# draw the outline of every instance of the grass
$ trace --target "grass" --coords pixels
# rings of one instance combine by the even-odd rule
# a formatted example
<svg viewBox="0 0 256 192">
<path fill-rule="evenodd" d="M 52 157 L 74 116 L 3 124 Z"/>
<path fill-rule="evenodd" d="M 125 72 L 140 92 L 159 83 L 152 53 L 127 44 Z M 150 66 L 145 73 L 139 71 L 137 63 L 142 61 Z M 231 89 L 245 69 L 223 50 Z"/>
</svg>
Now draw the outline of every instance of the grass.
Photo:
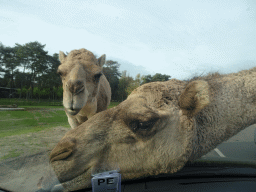
<svg viewBox="0 0 256 192">
<path fill-rule="evenodd" d="M 31 110 L 29 111 L 0 111 L 0 138 L 13 135 L 18 135 L 27 133 L 36 132 L 53 127 L 57 126 L 70 127 L 67 117 L 64 111 L 41 111 L 39 112 Z M 63 108 L 63 106 L 46 106 L 44 101 L 42 105 L 20 105 L 17 103 L 17 99 L 8 99 L 10 103 L 7 105 L 16 104 L 20 107 L 25 108 L 47 108 L 51 109 L 58 108 Z M 119 102 L 110 102 L 109 109 L 119 104 Z M 0 106 L 1 104 L 5 105 L 6 99 L 0 99 Z"/>
<path fill-rule="evenodd" d="M 16 149 L 11 150 L 7 155 L 6 155 L 2 157 L 1 156 L 1 160 L 3 160 L 11 158 L 20 156 L 22 153 L 20 152 L 16 152 L 19 150 Z"/>
<path fill-rule="evenodd" d="M 111 102 L 109 106 L 107 107 L 110 108 L 111 108 L 116 106 L 121 102 Z"/>
<path fill-rule="evenodd" d="M 32 106 L 22 105 L 17 107 L 22 108 L 63 108 L 63 105 L 59 106 L 42 106 L 40 105 L 36 106 Z"/>
<path fill-rule="evenodd" d="M 0 121 L 1 125 L 0 130 L 0 138 L 2 137 L 27 133 L 35 132 L 39 131 L 56 126 L 60 126 L 69 127 L 67 117 L 64 111 L 45 112 L 25 111 L 2 111 L 0 112 L 1 116 Z"/>
</svg>

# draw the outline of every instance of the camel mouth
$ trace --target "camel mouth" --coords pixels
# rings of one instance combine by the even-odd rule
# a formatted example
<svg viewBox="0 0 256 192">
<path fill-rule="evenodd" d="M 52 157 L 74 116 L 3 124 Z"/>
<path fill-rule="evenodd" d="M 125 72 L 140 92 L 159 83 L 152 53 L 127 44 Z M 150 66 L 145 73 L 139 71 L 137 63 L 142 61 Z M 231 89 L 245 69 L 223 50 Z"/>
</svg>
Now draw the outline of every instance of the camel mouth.
<svg viewBox="0 0 256 192">
<path fill-rule="evenodd" d="M 74 110 L 70 109 L 66 109 L 66 110 L 69 114 L 74 116 L 74 115 L 78 114 L 81 109 L 72 109 Z"/>
<path fill-rule="evenodd" d="M 67 180 L 65 180 L 60 183 L 53 186 L 52 187 L 50 192 L 63 192 L 65 191 L 65 187 L 63 186 L 68 185 L 69 185 L 70 181 L 72 183 L 73 181 L 78 179 L 79 181 L 82 177 L 86 177 L 85 178 L 89 176 L 91 178 L 86 180 L 85 179 L 82 183 L 83 187 L 78 187 L 81 189 L 87 189 L 92 187 L 91 184 L 92 184 L 91 182 L 92 172 L 91 174 L 92 167 L 89 167 L 87 168 L 81 173 L 75 177 L 73 178 L 71 178 Z"/>
<path fill-rule="evenodd" d="M 58 178 L 55 183 L 54 182 L 52 186 L 47 188 L 43 188 L 41 184 L 43 183 L 41 182 L 43 181 L 39 181 L 38 186 L 38 190 L 35 192 L 62 192 L 66 191 L 64 185 L 78 178 L 81 178 L 81 176 L 86 175 L 91 175 L 91 169 L 93 168 L 89 167 L 87 168 L 80 174 L 74 178 L 69 178 L 71 179 L 63 180 L 61 183 Z M 86 189 L 91 187 L 91 181 L 90 179 L 84 183 L 84 185 Z M 44 178 L 42 176 L 41 180 Z"/>
</svg>

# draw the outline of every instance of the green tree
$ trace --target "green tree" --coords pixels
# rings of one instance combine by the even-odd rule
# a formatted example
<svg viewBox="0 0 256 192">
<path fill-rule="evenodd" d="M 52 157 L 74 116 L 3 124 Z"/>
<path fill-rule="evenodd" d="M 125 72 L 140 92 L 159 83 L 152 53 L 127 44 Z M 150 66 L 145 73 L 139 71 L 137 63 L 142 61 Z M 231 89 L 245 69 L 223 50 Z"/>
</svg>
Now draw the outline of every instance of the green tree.
<svg viewBox="0 0 256 192">
<path fill-rule="evenodd" d="M 1 71 L 2 69 L 2 65 L 5 69 L 3 71 L 5 72 L 4 79 L 8 79 L 7 82 L 8 82 L 7 86 L 11 88 L 15 87 L 14 86 L 14 73 L 17 71 L 17 67 L 19 66 L 18 58 L 16 53 L 16 49 L 11 47 L 6 47 L 2 45 L 0 47 L 0 55 Z M 12 88 L 11 90 L 11 95 L 12 93 Z"/>
<path fill-rule="evenodd" d="M 19 88 L 18 87 L 17 92 L 20 96 L 21 95 L 22 98 L 26 98 L 27 93 L 28 91 L 25 85 L 22 90 Z"/>
<path fill-rule="evenodd" d="M 145 76 L 141 79 L 143 80 L 142 84 L 148 83 L 151 82 L 162 81 L 166 81 L 170 79 L 172 77 L 169 75 L 163 74 L 165 75 L 158 73 L 157 72 L 154 76 L 148 75 Z"/>
<path fill-rule="evenodd" d="M 20 65 L 22 68 L 23 66 L 23 73 L 25 73 L 25 71 L 27 68 L 27 67 L 30 63 L 29 53 L 30 51 L 27 46 L 18 44 L 17 42 L 15 45 L 16 53 L 19 59 Z"/>
<path fill-rule="evenodd" d="M 111 100 L 118 100 L 118 89 L 119 79 L 121 75 L 119 71 L 120 64 L 118 62 L 110 60 L 107 60 L 105 65 L 103 67 L 103 73 L 106 77 L 107 79 L 110 84 L 112 94 L 111 95 Z"/>
<path fill-rule="evenodd" d="M 17 54 L 19 58 L 20 64 L 23 68 L 23 72 L 22 75 L 25 76 L 25 75 L 29 78 L 23 78 L 20 84 L 21 90 L 25 84 L 29 84 L 31 92 L 29 95 L 32 96 L 35 92 L 33 91 L 34 87 L 38 87 L 40 94 L 44 88 L 50 88 L 51 96 L 54 97 L 54 91 L 53 87 L 61 85 L 61 81 L 59 76 L 56 72 L 58 67 L 60 63 L 58 59 L 58 54 L 48 55 L 48 52 L 44 50 L 45 45 L 43 45 L 36 41 L 28 43 L 21 45 L 16 43 L 15 47 L 17 51 Z M 29 73 L 26 73 L 26 69 L 30 70 Z M 37 97 L 39 96 L 37 93 Z"/>
<path fill-rule="evenodd" d="M 55 96 L 56 98 L 57 96 L 57 92 L 59 91 L 56 92 L 53 87 L 57 87 L 62 86 L 62 82 L 60 77 L 57 73 L 57 69 L 60 64 L 59 57 L 57 53 L 56 53 L 52 56 L 48 55 L 47 60 L 47 68 L 44 72 L 44 74 L 40 77 L 40 81 L 39 82 L 41 86 L 42 87 L 46 88 L 50 88 L 50 94 L 53 100 Z"/>
<path fill-rule="evenodd" d="M 59 76 L 56 72 L 60 62 L 58 58 L 58 54 L 48 55 L 48 52 L 44 50 L 45 45 L 44 45 L 36 41 L 34 42 L 30 42 L 23 45 L 16 43 L 14 47 L 5 47 L 0 41 L 0 86 L 4 86 L 20 88 L 19 95 L 20 98 L 25 96 L 27 99 L 33 97 L 33 95 L 39 99 L 49 96 L 49 98 L 59 98 L 60 93 L 59 88 L 55 90 L 54 87 L 62 86 L 61 80 Z M 22 71 L 18 71 L 17 67 L 22 67 Z M 34 91 L 32 90 L 36 87 L 38 88 Z M 27 87 L 25 91 L 21 90 Z M 30 91 L 29 93 L 26 91 Z M 24 95 L 24 91 L 26 94 Z"/>
<path fill-rule="evenodd" d="M 129 82 L 128 87 L 126 89 L 127 96 L 129 96 L 133 90 L 140 86 L 143 82 L 143 77 L 145 77 L 140 75 L 140 74 L 137 74 L 134 80 L 130 81 Z"/>
<path fill-rule="evenodd" d="M 33 91 L 33 95 L 40 101 L 40 95 L 41 95 L 40 91 L 38 87 L 34 87 Z"/>
<path fill-rule="evenodd" d="M 50 98 L 51 97 L 51 93 L 50 88 L 43 88 L 42 91 L 42 95 L 44 99 Z"/>
<path fill-rule="evenodd" d="M 31 70 L 30 82 L 31 92 L 31 96 L 32 98 L 34 85 L 39 79 L 37 78 L 42 75 L 47 68 L 47 60 L 48 56 L 47 54 L 48 52 L 44 50 L 45 45 L 43 45 L 40 43 L 36 41 L 34 42 L 27 43 L 23 46 L 25 50 L 26 51 L 24 51 L 27 55 L 29 62 L 27 66 L 27 68 Z M 40 87 L 40 82 L 39 85 Z"/>
<path fill-rule="evenodd" d="M 0 41 L 0 79 L 4 80 L 2 79 L 4 78 L 2 78 L 4 74 L 6 71 L 3 67 L 4 67 L 3 59 L 4 57 L 4 53 L 5 47 Z M 1 84 L 0 84 L 0 86 L 5 86 Z"/>
<path fill-rule="evenodd" d="M 29 55 L 29 50 L 25 45 L 21 45 L 17 43 L 16 42 L 15 47 L 17 56 L 19 60 L 20 65 L 23 69 L 23 72 L 21 72 L 16 76 L 17 82 L 20 82 L 18 87 L 20 87 L 21 91 L 20 90 L 19 98 L 21 98 L 23 92 L 22 90 L 25 84 L 27 84 L 26 81 L 28 81 L 28 78 L 24 77 L 27 76 L 26 71 L 27 68 L 30 63 L 30 59 L 28 55 Z"/>
<path fill-rule="evenodd" d="M 151 75 L 147 75 L 143 77 L 143 81 L 142 84 L 143 84 L 147 83 L 152 82 L 152 76 Z"/>
<path fill-rule="evenodd" d="M 62 86 L 59 86 L 56 94 L 57 94 L 58 99 L 62 99 L 63 97 L 63 90 Z"/>
<path fill-rule="evenodd" d="M 128 76 L 127 75 L 127 71 L 123 71 L 122 74 L 121 78 L 119 79 L 118 90 L 118 100 L 121 101 L 125 100 L 126 99 L 128 95 L 127 91 L 126 91 L 130 83 L 134 81 L 132 77 Z"/>
<path fill-rule="evenodd" d="M 169 75 L 163 74 L 165 75 L 158 73 L 156 73 L 152 78 L 152 82 L 161 81 L 165 81 L 169 80 L 171 76 Z"/>
<path fill-rule="evenodd" d="M 15 87 L 21 89 L 21 92 L 19 92 L 19 98 L 23 97 L 25 95 L 22 95 L 23 91 L 22 91 L 25 87 L 29 87 L 30 86 L 30 82 L 29 82 L 31 74 L 27 72 L 25 73 L 18 71 L 17 70 L 14 74 L 15 81 L 13 82 L 15 82 L 14 85 Z"/>
</svg>

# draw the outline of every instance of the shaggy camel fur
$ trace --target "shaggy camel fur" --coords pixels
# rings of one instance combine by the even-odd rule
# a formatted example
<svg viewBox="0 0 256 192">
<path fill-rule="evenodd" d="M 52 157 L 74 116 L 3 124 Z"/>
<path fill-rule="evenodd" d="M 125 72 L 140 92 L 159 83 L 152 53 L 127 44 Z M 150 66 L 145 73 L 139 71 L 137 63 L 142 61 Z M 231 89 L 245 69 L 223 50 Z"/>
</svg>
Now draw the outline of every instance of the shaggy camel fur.
<svg viewBox="0 0 256 192">
<path fill-rule="evenodd" d="M 164 82 L 156 82 L 145 84 L 134 90 L 128 98 L 117 106 L 97 114 L 75 129 L 68 132 L 66 134 L 52 151 L 50 155 L 50 162 L 60 183 L 64 186 L 64 191 L 68 191 L 90 187 L 92 169 L 116 165 L 120 168 L 123 180 L 132 179 L 165 173 L 174 173 L 180 170 L 188 161 L 192 161 L 204 155 L 215 148 L 219 144 L 251 125 L 256 123 L 256 68 L 226 75 L 214 74 L 194 79 L 190 81 L 182 81 L 174 79 Z M 49 190 L 56 182 L 47 182 L 53 173 L 49 173 L 42 181 L 42 189 Z"/>
<path fill-rule="evenodd" d="M 111 99 L 111 89 L 109 83 L 106 78 L 102 72 L 102 67 L 105 62 L 105 55 L 103 55 L 98 59 L 89 51 L 85 49 L 71 51 L 67 56 L 62 52 L 60 50 L 59 57 L 61 64 L 58 68 L 57 73 L 61 75 L 63 86 L 63 103 L 67 117 L 68 117 L 68 121 L 72 129 L 78 126 L 90 118 L 90 117 L 99 112 L 107 109 Z"/>
</svg>

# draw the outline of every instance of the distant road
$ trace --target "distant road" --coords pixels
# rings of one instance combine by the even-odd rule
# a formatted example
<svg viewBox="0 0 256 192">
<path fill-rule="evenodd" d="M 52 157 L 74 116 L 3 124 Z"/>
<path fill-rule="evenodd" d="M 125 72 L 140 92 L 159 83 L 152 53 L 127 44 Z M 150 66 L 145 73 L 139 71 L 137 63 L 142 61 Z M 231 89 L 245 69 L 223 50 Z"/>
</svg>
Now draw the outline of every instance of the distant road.
<svg viewBox="0 0 256 192">
<path fill-rule="evenodd" d="M 211 156 L 217 157 L 226 158 L 224 157 L 237 158 L 243 160 L 256 160 L 256 145 L 254 142 L 254 132 L 256 128 L 256 124 L 253 125 L 240 132 L 239 133 L 228 140 L 219 145 L 213 150 L 204 156 L 209 157 L 213 157 Z"/>
</svg>

